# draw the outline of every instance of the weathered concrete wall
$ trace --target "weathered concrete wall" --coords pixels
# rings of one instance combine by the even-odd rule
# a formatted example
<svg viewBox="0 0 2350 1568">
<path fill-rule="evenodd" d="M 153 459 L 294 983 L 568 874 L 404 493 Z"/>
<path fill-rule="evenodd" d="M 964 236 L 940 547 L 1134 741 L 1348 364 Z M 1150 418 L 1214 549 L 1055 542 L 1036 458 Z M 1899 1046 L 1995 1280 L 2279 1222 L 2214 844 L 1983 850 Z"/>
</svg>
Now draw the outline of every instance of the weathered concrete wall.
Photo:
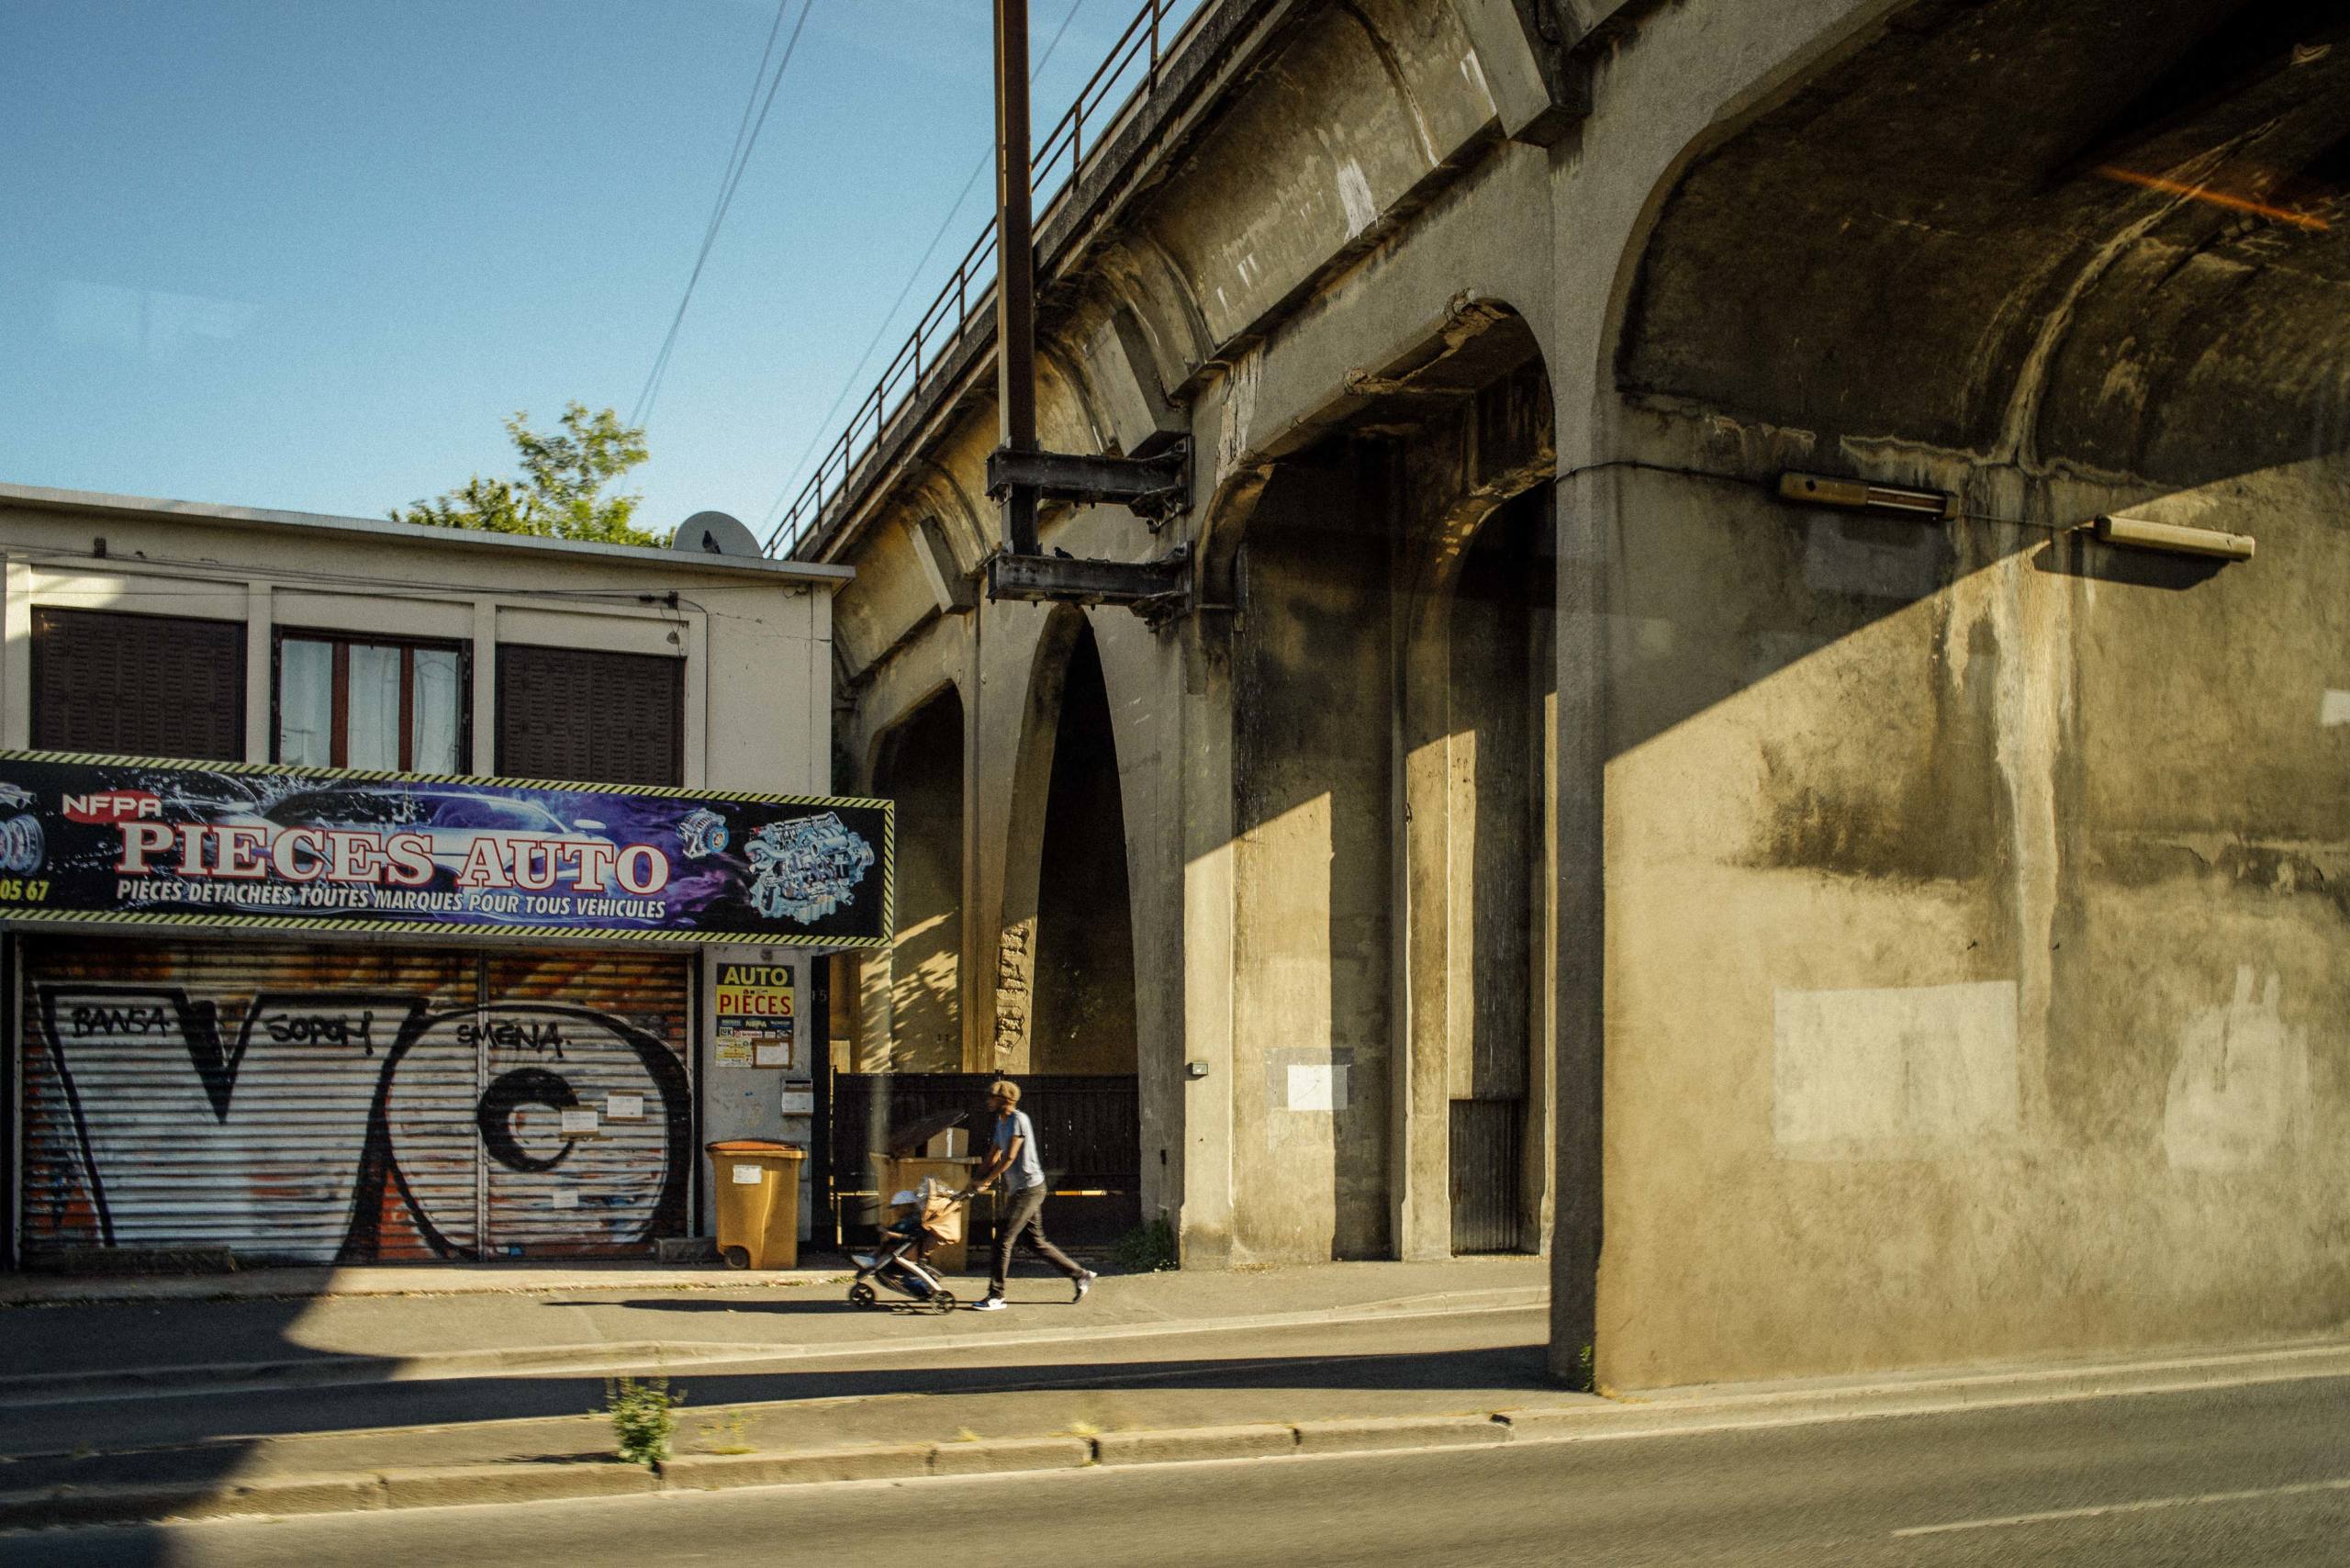
<svg viewBox="0 0 2350 1568">
<path fill-rule="evenodd" d="M 1343 449 L 1326 465 L 1288 467 L 1272 481 L 1251 531 L 1246 565 L 1247 616 L 1236 669 L 1234 784 L 1237 791 L 1233 1070 L 1235 1189 L 1243 1193 L 1235 1237 L 1242 1254 L 1288 1258 L 1382 1257 L 1389 1249 L 1388 1171 L 1392 930 L 1389 568 L 1385 513 L 1360 490 Z"/>
<path fill-rule="evenodd" d="M 1049 443 L 1091 452 L 1191 435 L 1196 505 L 1160 533 L 1098 509 L 1046 520 L 1048 545 L 1128 560 L 1187 541 L 1201 561 L 1194 613 L 1166 630 L 1094 610 L 1125 830 L 1148 1204 L 1176 1215 L 1190 1262 L 1446 1250 L 1449 1103 L 1514 1082 L 1506 1046 L 1534 1041 L 1528 1214 L 1558 1215 L 1556 1367 L 1623 1385 L 2244 1335 L 2343 1316 L 2341 1170 L 2311 1152 L 2342 1133 L 2337 906 L 2350 673 L 2329 674 L 2342 570 L 2324 455 L 2343 445 L 2344 268 L 2244 214 L 2094 177 L 2104 133 L 2171 169 L 2196 59 L 2241 53 L 2221 0 L 1575 5 L 1553 50 L 1505 59 L 1516 4 L 1263 6 L 1268 51 L 1054 263 L 1041 413 Z M 844 600 L 840 643 L 868 738 L 954 674 L 971 696 L 964 1018 L 972 1063 L 1029 1061 L 1047 806 L 1075 611 L 968 602 L 993 532 L 980 477 L 995 417 L 974 375 L 829 549 L 870 569 Z M 2259 561 L 2193 582 L 2050 532 L 2122 504 L 2178 508 L 2263 535 Z M 2260 75 L 2206 130 L 2298 168 L 2327 140 L 2338 60 Z M 1974 518 L 1933 529 L 1792 511 L 1766 495 L 1787 465 L 1957 490 Z M 1535 485 L 1555 498 L 1555 604 L 1476 586 L 1456 609 L 1456 577 L 1504 503 Z M 1583 119 L 1516 142 L 1568 52 Z M 1556 679 L 1495 678 L 1520 648 Z M 1518 440 L 1517 414 L 1539 407 L 1547 440 Z"/>
<path fill-rule="evenodd" d="M 2325 722 L 2350 539 L 2333 518 L 2345 467 L 2329 460 L 2167 498 L 2163 508 L 2263 534 L 2260 560 L 2220 572 L 2122 554 L 2037 527 L 1855 522 L 1693 478 L 1626 476 L 1612 634 L 1607 1250 L 1602 1274 L 1606 1377 L 1626 1385 L 2306 1330 L 2339 1322 L 2350 1294 L 2350 1170 L 2327 1155 L 2350 1129 L 2341 878 L 2350 868 L 2350 808 L 2341 726 Z M 2140 496 L 2076 484 L 2034 493 L 2033 522 L 2073 521 Z M 1964 465 L 1923 476 L 1968 489 Z"/>
</svg>

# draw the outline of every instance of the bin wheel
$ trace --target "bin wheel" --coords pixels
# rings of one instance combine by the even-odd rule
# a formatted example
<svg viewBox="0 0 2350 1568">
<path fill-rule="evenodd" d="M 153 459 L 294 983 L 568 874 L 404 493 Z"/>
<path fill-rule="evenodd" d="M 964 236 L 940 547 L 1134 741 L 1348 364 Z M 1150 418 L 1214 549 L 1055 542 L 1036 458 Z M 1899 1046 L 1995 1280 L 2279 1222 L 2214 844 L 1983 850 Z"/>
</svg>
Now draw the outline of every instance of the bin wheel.
<svg viewBox="0 0 2350 1568">
<path fill-rule="evenodd" d="M 942 1289 L 934 1293 L 930 1303 L 934 1312 L 943 1315 L 954 1312 L 959 1305 L 957 1297 L 951 1293 Z"/>
<path fill-rule="evenodd" d="M 722 1249 L 722 1257 L 730 1269 L 745 1270 L 750 1267 L 751 1258 L 747 1249 L 741 1246 L 729 1246 Z"/>
<path fill-rule="evenodd" d="M 878 1305 L 878 1294 L 868 1283 L 858 1282 L 851 1285 L 847 1294 L 847 1299 L 852 1305 L 860 1310 L 872 1310 Z"/>
</svg>

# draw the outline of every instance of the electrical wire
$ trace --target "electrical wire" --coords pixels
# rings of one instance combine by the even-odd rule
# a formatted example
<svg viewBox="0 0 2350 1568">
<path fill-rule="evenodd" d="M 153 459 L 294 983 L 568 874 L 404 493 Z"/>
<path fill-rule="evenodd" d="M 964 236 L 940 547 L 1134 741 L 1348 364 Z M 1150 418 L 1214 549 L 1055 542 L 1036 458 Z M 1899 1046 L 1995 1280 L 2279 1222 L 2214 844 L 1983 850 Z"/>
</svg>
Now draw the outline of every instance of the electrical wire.
<svg viewBox="0 0 2350 1568">
<path fill-rule="evenodd" d="M 815 424 L 810 440 L 797 458 L 775 500 L 767 510 L 760 528 L 770 528 L 794 492 L 794 487 L 804 482 L 806 465 L 859 379 L 944 238 L 979 180 L 995 160 L 992 147 L 975 165 L 954 203 L 937 228 L 829 408 Z M 1031 72 L 1032 82 L 1039 77 L 1087 0 L 1074 0 Z"/>
<path fill-rule="evenodd" d="M 778 12 L 744 112 L 712 212 L 685 289 L 644 386 L 627 422 L 639 430 L 649 420 L 692 297 L 791 60 L 814 0 L 802 0 L 800 13 L 771 78 L 767 77 L 767 63 L 790 0 L 778 0 Z M 752 104 L 759 104 L 755 121 L 751 118 Z M 763 102 L 759 91 L 763 78 L 767 88 Z"/>
</svg>

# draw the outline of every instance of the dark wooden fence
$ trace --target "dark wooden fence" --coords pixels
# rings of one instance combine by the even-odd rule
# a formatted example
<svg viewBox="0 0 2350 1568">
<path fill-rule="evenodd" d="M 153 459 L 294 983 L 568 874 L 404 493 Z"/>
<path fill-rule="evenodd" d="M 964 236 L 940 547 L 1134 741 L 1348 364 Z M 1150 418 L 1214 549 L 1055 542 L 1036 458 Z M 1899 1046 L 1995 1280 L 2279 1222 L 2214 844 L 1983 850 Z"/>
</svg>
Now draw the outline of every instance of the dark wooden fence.
<svg viewBox="0 0 2350 1568">
<path fill-rule="evenodd" d="M 1058 1241 L 1098 1246 L 1114 1239 L 1140 1224 L 1138 1083 L 1133 1076 L 1025 1076 L 1020 1078 L 1022 1104 L 1035 1130 L 1052 1196 L 1046 1214 L 1046 1231 Z M 870 1155 L 883 1150 L 890 1134 L 940 1113 L 963 1110 L 972 1154 L 985 1154 L 992 1122 L 985 1096 L 993 1074 L 843 1074 L 832 1078 L 827 1198 L 831 1213 L 818 1215 L 819 1230 L 848 1242 L 867 1239 L 876 1181 Z M 994 1204 L 983 1198 L 970 1211 L 975 1238 L 993 1235 Z"/>
</svg>

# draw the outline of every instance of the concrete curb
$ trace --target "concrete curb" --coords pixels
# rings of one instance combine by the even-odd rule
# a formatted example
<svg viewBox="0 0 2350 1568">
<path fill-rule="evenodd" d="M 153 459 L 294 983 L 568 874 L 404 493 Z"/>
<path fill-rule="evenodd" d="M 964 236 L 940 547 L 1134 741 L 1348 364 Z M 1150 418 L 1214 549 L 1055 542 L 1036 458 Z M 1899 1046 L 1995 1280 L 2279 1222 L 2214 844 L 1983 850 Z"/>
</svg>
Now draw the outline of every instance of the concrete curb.
<svg viewBox="0 0 2350 1568">
<path fill-rule="evenodd" d="M 18 1529 L 262 1515 L 285 1516 L 548 1501 L 833 1482 L 979 1476 L 1113 1466 L 1494 1444 L 1510 1441 L 1513 1428 L 1504 1417 L 1476 1414 L 995 1439 L 724 1455 L 683 1455 L 655 1471 L 618 1462 L 518 1462 L 392 1469 L 352 1475 L 297 1475 L 229 1484 L 101 1484 L 0 1493 L 0 1529 Z"/>
</svg>

